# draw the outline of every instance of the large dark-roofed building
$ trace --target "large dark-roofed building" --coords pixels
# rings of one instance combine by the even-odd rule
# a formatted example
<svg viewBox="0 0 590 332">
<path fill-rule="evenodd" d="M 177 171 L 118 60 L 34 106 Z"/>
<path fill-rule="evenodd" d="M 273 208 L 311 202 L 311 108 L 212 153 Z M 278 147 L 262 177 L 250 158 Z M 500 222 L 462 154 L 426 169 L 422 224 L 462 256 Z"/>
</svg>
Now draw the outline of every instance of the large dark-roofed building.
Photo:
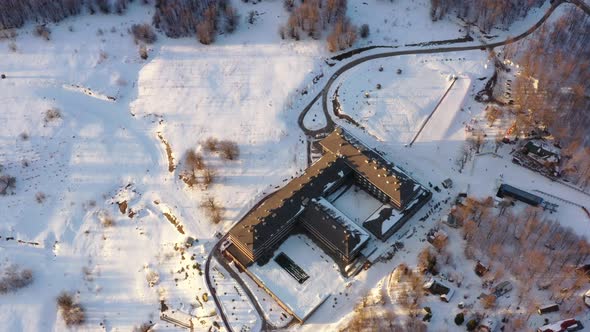
<svg viewBox="0 0 590 332">
<path fill-rule="evenodd" d="M 502 184 L 497 192 L 497 196 L 501 198 L 506 197 L 511 197 L 515 199 L 523 202 L 533 206 L 538 206 L 543 203 L 543 198 L 538 196 L 522 190 L 507 184 Z"/>
<path fill-rule="evenodd" d="M 346 181 L 352 177 L 355 183 L 383 203 L 389 203 L 404 214 L 403 223 L 431 198 L 431 193 L 411 178 L 406 173 L 339 127 L 320 142 L 325 154 L 302 174 L 269 196 L 234 226 L 228 234 L 232 244 L 226 251 L 241 265 L 246 267 L 255 262 L 271 258 L 274 251 L 290 233 L 297 229 L 307 231 L 340 265 L 346 265 L 353 261 L 369 238 L 368 233 L 349 219 L 324 198 Z"/>
</svg>

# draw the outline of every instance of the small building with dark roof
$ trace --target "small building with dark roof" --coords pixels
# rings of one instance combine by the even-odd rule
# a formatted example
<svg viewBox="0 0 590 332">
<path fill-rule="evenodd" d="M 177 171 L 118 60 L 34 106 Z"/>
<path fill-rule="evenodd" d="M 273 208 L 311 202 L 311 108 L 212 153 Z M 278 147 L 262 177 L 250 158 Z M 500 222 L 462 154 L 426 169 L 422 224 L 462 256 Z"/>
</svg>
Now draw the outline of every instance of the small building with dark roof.
<svg viewBox="0 0 590 332">
<path fill-rule="evenodd" d="M 540 206 L 543 202 L 543 198 L 512 186 L 506 184 L 502 184 L 497 192 L 497 196 L 501 198 L 510 197 L 528 204 L 532 206 Z"/>
</svg>

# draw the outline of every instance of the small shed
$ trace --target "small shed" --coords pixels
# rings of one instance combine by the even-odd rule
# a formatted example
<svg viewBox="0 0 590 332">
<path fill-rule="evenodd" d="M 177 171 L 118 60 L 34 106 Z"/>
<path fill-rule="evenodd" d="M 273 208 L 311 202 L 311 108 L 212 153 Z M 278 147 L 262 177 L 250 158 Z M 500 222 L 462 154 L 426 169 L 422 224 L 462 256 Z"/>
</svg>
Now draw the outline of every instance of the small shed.
<svg viewBox="0 0 590 332">
<path fill-rule="evenodd" d="M 474 270 L 477 276 L 478 275 L 479 277 L 483 277 L 489 270 L 488 266 L 485 265 L 479 261 L 478 260 Z"/>
<path fill-rule="evenodd" d="M 442 183 L 442 186 L 447 189 L 451 188 L 453 187 L 453 183 L 451 179 L 449 178 L 445 179 Z"/>
<path fill-rule="evenodd" d="M 547 304 L 543 306 L 539 307 L 537 311 L 538 311 L 539 315 L 547 314 L 548 313 L 555 312 L 559 311 L 559 305 L 555 303 L 550 303 L 552 304 Z"/>
</svg>

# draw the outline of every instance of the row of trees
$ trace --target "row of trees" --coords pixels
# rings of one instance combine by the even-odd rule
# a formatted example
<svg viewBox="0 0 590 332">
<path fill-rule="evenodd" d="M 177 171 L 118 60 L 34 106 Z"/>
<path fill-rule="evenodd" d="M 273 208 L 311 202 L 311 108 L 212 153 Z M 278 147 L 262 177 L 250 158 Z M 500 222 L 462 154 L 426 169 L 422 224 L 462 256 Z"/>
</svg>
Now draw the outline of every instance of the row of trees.
<svg viewBox="0 0 590 332">
<path fill-rule="evenodd" d="M 205 45 L 213 42 L 218 32 L 232 33 L 237 27 L 239 20 L 239 16 L 235 8 L 230 5 L 228 0 L 156 0 L 153 21 L 155 27 L 163 30 L 168 37 L 174 38 L 197 35 L 198 40 Z M 132 0 L 56 0 L 52 1 L 38 0 L 8 0 L 0 2 L 0 30 L 5 29 L 22 27 L 27 21 L 34 21 L 41 24 L 49 22 L 58 22 L 70 16 L 78 15 L 86 8 L 89 13 L 93 14 L 98 12 L 106 14 L 113 13 L 123 14 Z M 141 0 L 145 3 L 149 3 L 149 0 Z"/>
<path fill-rule="evenodd" d="M 42 24 L 49 22 L 58 22 L 68 17 L 80 14 L 85 6 L 90 14 L 101 12 L 106 14 L 114 12 L 122 14 L 126 11 L 128 4 L 131 0 L 53 0 L 49 1 L 45 0 L 2 0 L 0 3 L 0 30 L 4 29 L 19 28 L 23 26 L 27 21 L 34 21 Z"/>
<path fill-rule="evenodd" d="M 492 272 L 490 275 L 493 282 L 499 282 L 507 271 L 521 283 L 518 292 L 519 305 L 523 303 L 533 304 L 537 300 L 531 297 L 533 287 L 549 290 L 551 301 L 562 302 L 566 313 L 575 314 L 584 306 L 575 294 L 587 281 L 584 275 L 576 272 L 575 268 L 586 261 L 590 256 L 590 244 L 582 237 L 553 220 L 542 218 L 542 211 L 537 208 L 530 207 L 518 214 L 514 214 L 508 209 L 501 207 L 498 214 L 493 207 L 493 200 L 489 198 L 484 200 L 467 199 L 466 204 L 458 211 L 457 216 L 463 220 L 463 234 L 466 241 L 465 253 L 467 258 L 477 259 L 490 263 Z M 536 305 L 530 305 L 533 309 Z"/>
<path fill-rule="evenodd" d="M 540 6 L 546 1 L 542 0 L 474 0 L 470 1 L 458 0 L 431 0 L 431 19 L 434 21 L 438 20 L 449 14 L 458 16 L 469 23 L 475 24 L 485 31 L 489 31 L 492 27 L 500 27 L 505 28 L 518 19 L 525 16 L 531 8 Z"/>
<path fill-rule="evenodd" d="M 217 179 L 215 169 L 206 164 L 204 156 L 190 148 L 185 154 L 182 163 L 179 178 L 186 183 L 189 189 L 199 185 L 205 190 Z M 215 154 L 225 161 L 234 161 L 238 159 L 240 154 L 239 147 L 236 142 L 227 140 L 218 140 L 212 137 L 208 137 L 202 144 L 203 151 L 209 154 Z M 200 206 L 205 215 L 211 222 L 216 224 L 222 221 L 224 209 L 223 205 L 212 196 L 206 196 L 201 203 Z"/>
<path fill-rule="evenodd" d="M 356 41 L 358 28 L 350 23 L 350 19 L 346 16 L 347 0 L 306 0 L 297 5 L 295 0 L 284 0 L 284 7 L 291 13 L 285 26 L 279 28 L 279 32 L 282 38 L 291 38 L 299 41 L 305 34 L 314 39 L 321 39 L 322 32 L 329 29 L 330 32 L 327 38 L 328 49 L 332 52 L 350 47 Z M 368 36 L 369 30 L 366 24 L 361 31 L 364 36 Z"/>
<path fill-rule="evenodd" d="M 590 123 L 590 87 L 587 83 L 590 79 L 590 17 L 577 7 L 573 7 L 552 24 L 545 24 L 524 43 L 517 43 L 506 47 L 505 56 L 509 58 L 515 58 L 521 66 L 521 74 L 517 76 L 514 82 L 514 99 L 517 131 L 530 132 L 533 128 L 542 127 L 547 128 L 559 141 L 565 147 L 563 172 L 584 187 L 590 186 L 590 138 L 587 134 Z"/>
<path fill-rule="evenodd" d="M 213 42 L 217 33 L 223 31 L 227 33 L 232 33 L 236 28 L 239 20 L 239 16 L 236 10 L 230 5 L 228 0 L 156 0 L 156 9 L 153 19 L 154 26 L 159 29 L 162 29 L 167 36 L 173 38 L 196 35 L 199 41 L 204 44 L 209 44 Z"/>
</svg>

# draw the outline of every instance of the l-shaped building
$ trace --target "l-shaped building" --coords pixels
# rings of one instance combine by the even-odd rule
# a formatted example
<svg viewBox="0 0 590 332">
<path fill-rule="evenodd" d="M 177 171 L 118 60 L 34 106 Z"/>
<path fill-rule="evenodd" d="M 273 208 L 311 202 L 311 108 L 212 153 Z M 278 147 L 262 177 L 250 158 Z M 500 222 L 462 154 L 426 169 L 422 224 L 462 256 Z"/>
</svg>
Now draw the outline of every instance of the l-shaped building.
<svg viewBox="0 0 590 332">
<path fill-rule="evenodd" d="M 231 244 L 225 252 L 244 269 L 256 262 L 262 264 L 269 260 L 278 246 L 295 230 L 307 232 L 340 266 L 346 266 L 356 259 L 370 237 L 369 232 L 383 242 L 394 233 L 431 198 L 431 192 L 414 180 L 399 167 L 388 161 L 379 153 L 363 144 L 357 139 L 341 128 L 337 129 L 319 142 L 325 154 L 301 175 L 267 197 L 252 210 L 230 230 L 229 237 Z M 360 187 L 377 199 L 392 206 L 398 219 L 388 227 L 384 227 L 384 223 L 392 213 L 391 209 L 382 216 L 372 220 L 365 221 L 361 227 L 336 208 L 325 198 L 338 189 L 342 184 L 351 180 Z"/>
</svg>

